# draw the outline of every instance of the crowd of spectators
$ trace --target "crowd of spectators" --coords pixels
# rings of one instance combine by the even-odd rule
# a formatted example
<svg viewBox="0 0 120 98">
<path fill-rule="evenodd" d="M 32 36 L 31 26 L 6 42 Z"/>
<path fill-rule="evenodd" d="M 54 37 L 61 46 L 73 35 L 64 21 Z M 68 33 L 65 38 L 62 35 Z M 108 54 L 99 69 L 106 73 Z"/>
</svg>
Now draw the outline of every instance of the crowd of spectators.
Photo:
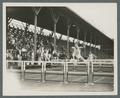
<svg viewBox="0 0 120 98">
<path fill-rule="evenodd" d="M 6 43 L 7 51 L 7 59 L 18 60 L 34 60 L 34 33 L 29 31 L 27 26 L 26 28 L 25 26 L 25 30 L 19 29 L 20 28 L 11 27 L 9 26 L 7 30 L 6 39 L 7 39 Z M 36 47 L 37 47 L 36 50 L 37 54 L 35 58 L 37 59 L 35 60 L 45 60 L 45 58 L 41 58 L 43 54 L 42 55 L 43 51 L 45 53 L 53 51 L 54 43 L 53 45 L 54 40 L 52 36 L 53 36 L 53 31 L 50 35 L 46 36 L 44 34 L 43 29 L 41 29 L 39 35 L 37 32 L 36 44 L 37 42 Z M 63 40 L 59 39 L 57 39 L 56 42 L 57 43 L 56 47 L 57 51 L 56 52 L 61 55 L 61 59 L 65 58 L 64 56 L 66 55 L 67 51 L 67 42 Z M 87 47 L 84 49 L 82 49 L 81 55 L 86 59 L 90 50 L 90 47 L 85 46 Z M 91 49 L 92 52 L 96 55 L 97 55 L 98 58 L 102 57 L 104 55 L 105 58 L 105 54 L 96 49 L 95 51 L 95 49 Z M 75 44 L 70 42 L 70 47 L 71 47 Z M 69 50 L 70 54 L 72 52 L 71 49 Z M 100 52 L 100 56 L 99 54 Z"/>
<path fill-rule="evenodd" d="M 7 51 L 7 59 L 11 59 L 16 60 L 20 59 L 25 60 L 33 60 L 34 56 L 34 33 L 29 31 L 28 30 L 26 26 L 25 30 L 24 30 L 17 28 L 12 27 L 8 26 L 10 27 L 8 28 L 6 37 L 7 39 L 6 43 Z M 37 36 L 36 43 L 37 43 L 36 46 L 37 47 L 36 50 L 37 54 L 36 56 L 36 60 L 40 59 L 39 58 L 39 53 L 41 57 L 41 52 L 53 51 L 54 50 L 50 50 L 54 47 L 53 42 L 54 42 L 53 39 L 54 41 L 53 37 L 52 39 L 53 33 L 52 34 L 48 36 L 45 36 L 43 35 L 44 33 L 42 29 L 40 33 L 35 36 Z M 64 44 L 61 47 L 61 42 L 58 38 L 57 40 L 57 47 L 56 45 L 57 50 L 56 52 L 60 54 L 63 50 L 64 54 L 66 50 L 64 50 Z M 64 43 L 64 41 L 62 42 Z"/>
</svg>

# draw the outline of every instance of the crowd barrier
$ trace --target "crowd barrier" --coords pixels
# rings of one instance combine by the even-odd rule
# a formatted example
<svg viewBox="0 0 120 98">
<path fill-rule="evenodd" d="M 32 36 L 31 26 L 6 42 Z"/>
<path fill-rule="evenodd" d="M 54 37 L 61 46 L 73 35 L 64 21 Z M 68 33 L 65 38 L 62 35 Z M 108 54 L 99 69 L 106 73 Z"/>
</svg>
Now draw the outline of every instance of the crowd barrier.
<svg viewBox="0 0 120 98">
<path fill-rule="evenodd" d="M 37 71 L 32 71 L 38 73 L 42 74 L 41 75 L 41 78 L 42 82 L 45 82 L 46 78 L 46 74 L 59 74 L 63 75 L 63 82 L 67 83 L 68 81 L 68 75 L 82 75 L 87 76 L 87 82 L 89 83 L 93 83 L 94 81 L 94 79 L 93 79 L 95 75 L 102 76 L 112 76 L 112 77 L 114 76 L 114 60 L 110 59 L 102 60 L 103 59 L 99 60 L 88 61 L 88 60 L 84 62 L 78 62 L 62 61 L 23 61 L 11 60 L 7 60 L 7 62 L 6 64 L 8 69 L 10 64 L 7 63 L 18 63 L 17 65 L 19 65 L 21 70 L 20 71 L 22 80 L 26 79 L 25 78 L 26 68 L 28 66 L 41 66 L 41 70 Z M 108 73 L 109 72 L 95 72 L 94 70 L 96 66 L 100 66 L 104 68 L 105 67 L 111 67 L 113 70 L 113 71 Z M 61 65 L 62 70 L 59 71 L 47 70 L 47 64 L 52 64 L 54 67 L 57 66 L 58 63 L 60 67 Z M 72 66 L 74 67 L 79 66 L 84 66 L 86 70 L 83 72 L 79 71 L 75 72 L 77 71 L 69 71 L 69 67 L 71 67 Z M 30 63 L 34 65 L 29 65 Z"/>
</svg>

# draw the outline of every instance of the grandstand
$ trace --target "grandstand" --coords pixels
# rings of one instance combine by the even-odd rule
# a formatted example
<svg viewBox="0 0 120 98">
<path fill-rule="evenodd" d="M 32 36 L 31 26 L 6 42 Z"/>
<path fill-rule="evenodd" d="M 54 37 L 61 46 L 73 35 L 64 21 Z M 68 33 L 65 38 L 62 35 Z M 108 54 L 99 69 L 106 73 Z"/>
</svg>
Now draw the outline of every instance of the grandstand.
<svg viewBox="0 0 120 98">
<path fill-rule="evenodd" d="M 17 49 L 22 50 L 24 48 L 28 50 L 29 53 L 29 49 L 31 52 L 31 49 L 34 45 L 33 37 L 34 33 L 34 26 L 32 25 L 29 26 L 28 30 L 25 31 L 26 27 L 24 27 L 25 24 L 24 22 L 22 26 L 22 22 L 18 21 L 13 19 L 10 24 L 9 27 L 7 35 L 7 49 L 10 50 L 17 51 Z M 40 43 L 41 45 L 41 41 L 43 41 L 44 48 L 45 47 L 49 46 L 49 42 L 53 42 L 54 38 L 53 33 L 53 31 L 51 31 L 41 28 L 38 27 L 37 36 L 38 36 L 37 39 L 37 44 L 38 50 Z M 60 53 L 63 46 L 65 48 L 65 52 L 67 52 L 67 36 L 65 35 L 59 34 L 61 33 L 56 33 L 57 37 L 57 42 L 56 40 L 57 45 L 57 49 Z M 79 44 L 83 44 L 86 43 L 86 51 L 82 50 L 82 54 L 85 58 L 85 51 L 87 55 L 88 53 L 89 55 L 90 48 L 94 48 L 92 50 L 96 52 L 97 50 L 100 51 L 99 47 L 96 45 L 92 45 L 91 47 L 90 43 L 85 42 L 81 40 L 80 41 L 79 39 Z M 74 46 L 74 43 L 78 40 L 72 37 L 70 37 L 70 47 Z M 40 30 L 41 29 L 43 30 Z"/>
<path fill-rule="evenodd" d="M 107 58 L 105 59 L 113 58 L 113 40 L 104 35 L 104 34 L 82 19 L 82 18 L 77 15 L 69 9 L 67 8 L 61 8 L 57 7 L 55 8 L 43 7 L 40 11 L 39 15 L 37 16 L 38 18 L 37 26 L 38 25 L 36 32 L 38 36 L 41 35 L 49 37 L 48 39 L 51 39 L 53 43 L 54 41 L 54 21 L 53 16 L 60 16 L 58 24 L 57 22 L 57 27 L 56 29 L 58 33 L 56 33 L 57 37 L 57 41 L 53 44 L 57 43 L 58 47 L 58 49 L 60 49 L 59 44 L 60 42 L 60 45 L 64 43 L 64 46 L 66 50 L 68 46 L 67 45 L 67 17 L 71 22 L 71 26 L 69 32 L 70 32 L 69 36 L 70 43 L 68 44 L 72 45 L 79 40 L 79 44 L 82 44 L 86 46 L 87 47 L 83 50 L 82 54 L 86 59 L 90 50 L 91 51 L 97 55 L 97 57 L 102 59 Z M 27 34 L 32 36 L 32 39 L 34 39 L 34 25 L 33 27 L 34 21 L 34 15 L 32 11 L 32 8 L 28 7 L 24 8 L 14 7 L 9 7 L 11 8 L 7 8 L 7 20 L 8 22 L 12 21 L 11 22 L 9 26 L 8 32 L 10 32 L 9 30 L 13 29 L 13 33 L 15 31 L 16 35 L 19 32 L 27 33 L 26 34 L 27 37 Z M 80 29 L 77 34 L 77 26 Z M 18 20 L 19 20 L 19 22 L 15 22 Z M 39 41 L 37 44 L 38 44 L 41 42 Z M 66 52 L 68 52 L 67 49 Z M 17 19 L 16 21 L 14 20 Z M 65 43 L 63 42 L 66 41 Z M 39 37 L 38 39 L 40 39 Z M 102 41 L 101 39 L 102 37 Z M 28 14 L 25 14 L 26 13 Z M 49 43 L 49 40 L 48 41 Z M 62 41 L 59 41 L 60 40 Z"/>
</svg>

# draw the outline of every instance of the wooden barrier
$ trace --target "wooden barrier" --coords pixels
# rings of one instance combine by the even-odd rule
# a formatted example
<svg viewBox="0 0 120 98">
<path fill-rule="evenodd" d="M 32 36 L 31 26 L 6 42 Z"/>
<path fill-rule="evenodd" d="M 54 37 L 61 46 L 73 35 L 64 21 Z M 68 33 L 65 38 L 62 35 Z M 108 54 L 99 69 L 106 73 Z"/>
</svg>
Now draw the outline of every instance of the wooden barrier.
<svg viewBox="0 0 120 98">
<path fill-rule="evenodd" d="M 88 79 L 89 75 L 88 77 L 89 73 L 89 68 L 90 70 L 89 66 L 89 62 L 88 61 L 84 62 L 79 62 L 76 61 L 72 62 L 66 62 L 67 65 L 66 68 L 67 69 L 66 72 L 67 82 L 68 80 L 68 75 L 72 75 L 81 76 L 87 76 L 87 82 L 89 82 L 89 77 Z M 73 66 L 74 68 L 79 66 L 80 67 L 86 67 L 86 71 L 83 72 L 79 71 L 71 71 L 67 70 L 70 68 L 69 67 Z M 72 65 L 71 66 L 71 64 L 72 64 Z"/>
<path fill-rule="evenodd" d="M 111 59 L 109 63 L 109 60 L 105 60 L 106 59 L 102 60 L 96 60 L 92 61 L 78 62 L 74 62 L 62 61 L 64 62 L 58 61 L 25 61 L 11 60 L 7 60 L 7 63 L 6 64 L 8 69 L 8 64 L 9 62 L 13 63 L 11 62 L 15 63 L 13 62 L 21 63 L 21 77 L 23 81 L 25 78 L 26 66 L 30 66 L 25 64 L 29 63 L 33 63 L 33 64 L 37 63 L 40 64 L 36 66 L 41 66 L 41 68 L 42 68 L 40 72 L 39 71 L 36 73 L 41 73 L 41 78 L 42 82 L 45 82 L 46 75 L 48 72 L 48 74 L 50 73 L 55 74 L 59 73 L 57 74 L 61 74 L 63 75 L 63 79 L 64 83 L 68 83 L 68 76 L 69 74 L 80 75 L 87 75 L 88 84 L 89 83 L 95 82 L 93 81 L 94 75 L 103 76 L 111 76 L 115 75 L 112 73 L 108 73 L 102 72 L 104 73 L 97 72 L 99 73 L 95 72 L 94 71 L 94 66 L 96 65 L 100 65 L 100 66 L 104 65 L 108 66 L 106 65 L 112 65 L 114 67 L 113 65 L 114 61 L 112 60 Z M 60 65 L 64 68 L 63 69 L 62 71 L 49 71 L 45 70 L 47 69 L 46 63 L 47 65 L 48 63 L 52 64 L 59 64 L 57 63 L 62 64 Z M 69 72 L 68 69 L 70 66 L 86 66 L 87 70 L 86 72 L 75 72 L 73 71 Z M 53 65 L 55 66 L 57 65 Z M 72 64 L 74 65 L 71 65 Z"/>
<path fill-rule="evenodd" d="M 93 61 L 91 64 L 92 68 L 92 75 L 93 79 L 92 77 L 92 83 L 94 83 L 94 76 L 103 76 L 107 77 L 105 76 L 109 77 L 113 77 L 114 76 L 114 72 L 100 72 L 95 72 L 94 70 L 94 66 L 95 68 L 97 64 L 98 65 L 103 68 L 112 68 L 113 70 L 114 71 L 114 60 L 95 60 L 97 61 Z"/>
</svg>

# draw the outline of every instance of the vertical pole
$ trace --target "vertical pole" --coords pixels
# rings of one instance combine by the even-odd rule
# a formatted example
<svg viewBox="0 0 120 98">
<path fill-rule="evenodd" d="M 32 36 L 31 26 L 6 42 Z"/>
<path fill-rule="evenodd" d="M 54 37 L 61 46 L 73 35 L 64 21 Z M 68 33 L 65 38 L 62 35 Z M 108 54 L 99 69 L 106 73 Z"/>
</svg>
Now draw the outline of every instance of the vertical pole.
<svg viewBox="0 0 120 98">
<path fill-rule="evenodd" d="M 89 61 L 88 68 L 88 84 L 92 83 L 91 82 L 91 61 Z"/>
<path fill-rule="evenodd" d="M 25 72 L 24 73 L 25 69 L 25 63 L 24 60 L 21 66 L 21 77 L 23 81 L 25 77 L 24 78 Z"/>
<path fill-rule="evenodd" d="M 69 58 L 69 38 L 70 28 L 70 24 L 68 24 L 67 29 L 67 50 L 68 60 Z"/>
<path fill-rule="evenodd" d="M 56 26 L 57 22 L 54 21 L 54 50 L 56 50 Z"/>
<path fill-rule="evenodd" d="M 45 62 L 42 62 L 42 71 L 41 76 L 43 77 L 41 77 L 43 84 L 45 81 L 45 72 L 44 68 L 46 67 Z"/>
<path fill-rule="evenodd" d="M 65 74 L 66 66 L 65 68 L 66 62 L 65 60 L 64 64 L 63 73 L 63 81 L 65 84 L 65 80 L 66 78 L 65 76 L 66 72 Z"/>
<path fill-rule="evenodd" d="M 35 27 L 34 32 L 34 60 L 36 60 L 36 56 L 37 46 L 37 40 L 36 42 L 37 36 L 36 28 L 37 26 L 37 17 L 41 9 L 42 8 L 33 8 L 34 16 L 34 29 Z"/>
<path fill-rule="evenodd" d="M 37 44 L 36 40 L 37 36 L 36 32 L 37 22 L 37 15 L 35 13 L 34 22 L 34 28 L 35 26 L 34 33 L 34 60 L 36 60 L 36 54 Z"/>
<path fill-rule="evenodd" d="M 54 50 L 56 50 L 56 26 L 59 19 L 59 15 L 58 17 L 54 12 L 52 8 L 50 8 L 51 15 L 53 19 L 54 23 Z"/>
<path fill-rule="evenodd" d="M 93 80 L 92 81 L 93 76 L 92 78 L 93 75 L 92 70 L 93 64 L 92 66 L 92 61 L 90 59 L 90 66 L 89 64 L 90 68 L 89 71 L 90 69 L 89 74 L 89 84 L 92 84 Z M 91 34 L 90 37 L 90 53 L 92 50 L 92 46 L 91 48 L 92 40 L 92 32 L 89 34 Z"/>
<path fill-rule="evenodd" d="M 93 63 L 90 59 L 88 67 L 88 82 L 89 84 L 93 84 Z"/>
<path fill-rule="evenodd" d="M 77 27 L 77 43 L 79 40 L 79 31 L 80 31 L 79 27 Z"/>
<path fill-rule="evenodd" d="M 89 84 L 89 80 L 90 68 L 90 62 L 87 62 L 87 71 L 88 75 L 87 78 Z"/>
<path fill-rule="evenodd" d="M 87 31 L 86 33 L 85 31 L 84 38 L 84 42 L 86 42 Z M 84 48 L 84 56 L 86 56 L 86 48 Z"/>
<path fill-rule="evenodd" d="M 68 63 L 66 61 L 64 64 L 64 77 L 63 75 L 64 79 L 64 83 L 68 83 L 68 78 L 67 80 L 68 76 Z"/>
<path fill-rule="evenodd" d="M 92 33 L 91 31 L 90 40 L 90 51 L 92 51 L 92 46 L 91 48 L 92 40 Z"/>
<path fill-rule="evenodd" d="M 93 80 L 94 68 L 94 64 L 92 60 L 91 62 L 91 83 L 93 84 L 94 81 Z"/>
<path fill-rule="evenodd" d="M 95 56 L 96 54 L 96 47 L 94 47 L 95 51 Z M 95 38 L 95 46 L 96 44 L 96 36 Z"/>
<path fill-rule="evenodd" d="M 66 63 L 66 84 L 68 81 L 68 63 Z"/>
</svg>

